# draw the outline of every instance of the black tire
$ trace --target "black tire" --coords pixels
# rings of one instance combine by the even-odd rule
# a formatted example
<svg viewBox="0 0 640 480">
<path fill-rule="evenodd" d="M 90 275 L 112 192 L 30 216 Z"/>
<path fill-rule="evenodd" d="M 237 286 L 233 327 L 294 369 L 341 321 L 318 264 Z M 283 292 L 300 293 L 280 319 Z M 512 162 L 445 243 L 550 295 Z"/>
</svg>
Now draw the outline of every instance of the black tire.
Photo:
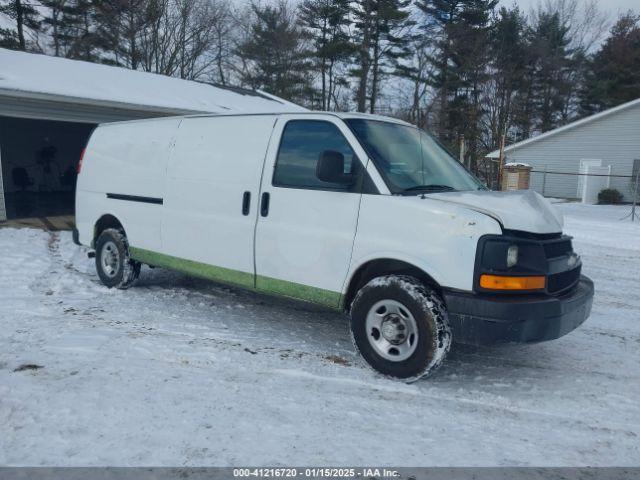
<svg viewBox="0 0 640 480">
<path fill-rule="evenodd" d="M 388 275 L 373 279 L 360 289 L 351 305 L 351 332 L 354 345 L 368 364 L 375 370 L 385 375 L 411 382 L 436 371 L 444 360 L 450 348 L 452 339 L 446 309 L 440 297 L 431 289 L 412 276 Z M 397 349 L 391 342 L 403 342 Z M 378 330 L 375 319 L 382 319 Z M 401 326 L 384 327 L 394 322 Z M 391 312 L 394 308 L 398 309 L 398 315 Z M 408 334 L 413 336 L 414 341 L 410 342 Z M 405 349 L 400 353 L 395 353 L 399 348 Z M 407 358 L 397 357 L 406 354 Z M 370 319 L 367 327 L 368 315 Z M 391 307 L 387 312 L 387 306 Z"/>
<path fill-rule="evenodd" d="M 99 236 L 96 242 L 96 254 L 95 256 L 96 268 L 98 275 L 103 284 L 109 288 L 128 289 L 138 277 L 141 269 L 141 264 L 130 257 L 128 243 L 126 236 L 123 231 L 115 229 L 106 229 Z"/>
</svg>

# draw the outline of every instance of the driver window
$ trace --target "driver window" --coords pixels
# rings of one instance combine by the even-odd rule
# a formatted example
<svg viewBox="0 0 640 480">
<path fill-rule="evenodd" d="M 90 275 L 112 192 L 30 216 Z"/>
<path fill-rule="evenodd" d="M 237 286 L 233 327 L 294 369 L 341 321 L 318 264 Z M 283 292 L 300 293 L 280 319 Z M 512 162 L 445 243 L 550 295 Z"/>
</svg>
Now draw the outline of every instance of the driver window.
<svg viewBox="0 0 640 480">
<path fill-rule="evenodd" d="M 322 153 L 326 151 L 338 152 L 344 156 L 344 173 L 360 174 L 358 159 L 345 138 L 336 126 L 330 122 L 315 120 L 293 120 L 286 123 L 282 136 L 276 161 L 273 183 L 274 186 L 305 189 L 336 190 L 352 192 L 359 190 L 357 181 L 352 185 L 347 185 L 324 182 L 319 179 L 316 174 L 317 163 Z"/>
</svg>

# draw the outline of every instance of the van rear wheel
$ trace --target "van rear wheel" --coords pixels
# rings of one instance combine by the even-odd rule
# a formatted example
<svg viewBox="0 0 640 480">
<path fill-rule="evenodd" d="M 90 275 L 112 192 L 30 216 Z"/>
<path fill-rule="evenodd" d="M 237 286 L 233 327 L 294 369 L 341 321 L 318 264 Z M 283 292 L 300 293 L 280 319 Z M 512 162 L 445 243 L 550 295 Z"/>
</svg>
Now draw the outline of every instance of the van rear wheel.
<svg viewBox="0 0 640 480">
<path fill-rule="evenodd" d="M 96 242 L 96 252 L 95 259 L 97 272 L 100 279 L 105 286 L 112 288 L 126 289 L 130 287 L 138 277 L 140 272 L 141 264 L 130 257 L 128 243 L 126 236 L 121 230 L 113 229 L 106 229 L 99 236 Z"/>
<path fill-rule="evenodd" d="M 432 290 L 411 276 L 388 275 L 373 279 L 360 289 L 352 303 L 351 312 L 351 331 L 354 344 L 367 363 L 374 369 L 383 374 L 410 382 L 432 373 L 442 364 L 450 348 L 451 336 L 446 309 L 440 297 Z"/>
</svg>

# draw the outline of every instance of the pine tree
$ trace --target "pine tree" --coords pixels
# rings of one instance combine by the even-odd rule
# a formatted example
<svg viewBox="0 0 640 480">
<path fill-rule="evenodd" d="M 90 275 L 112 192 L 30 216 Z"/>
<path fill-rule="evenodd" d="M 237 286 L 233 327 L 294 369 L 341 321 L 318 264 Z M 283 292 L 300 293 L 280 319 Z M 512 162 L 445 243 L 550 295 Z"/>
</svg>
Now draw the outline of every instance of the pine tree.
<svg viewBox="0 0 640 480">
<path fill-rule="evenodd" d="M 88 61 L 97 61 L 98 57 L 96 53 L 94 32 L 95 28 L 94 17 L 94 11 L 91 0 L 45 0 L 42 4 L 48 8 L 49 14 L 44 19 L 43 24 L 48 27 L 55 55 Z"/>
<path fill-rule="evenodd" d="M 568 25 L 563 25 L 557 12 L 551 13 L 543 12 L 539 17 L 536 24 L 529 30 L 531 53 L 535 70 L 533 79 L 532 92 L 532 98 L 535 111 L 535 127 L 542 132 L 555 128 L 561 124 L 567 95 L 571 90 L 571 86 L 567 79 L 567 71 L 572 68 L 572 52 L 569 48 L 570 42 Z"/>
<path fill-rule="evenodd" d="M 48 15 L 44 17 L 43 24 L 49 32 L 53 46 L 53 51 L 55 56 L 61 56 L 62 52 L 62 48 L 60 38 L 60 27 L 64 13 L 68 0 L 41 0 L 42 5 L 48 9 Z"/>
<path fill-rule="evenodd" d="M 377 9 L 378 16 L 375 26 L 373 38 L 372 67 L 372 76 L 369 101 L 370 113 L 375 113 L 378 98 L 380 94 L 382 78 L 386 75 L 400 74 L 399 69 L 399 61 L 410 56 L 409 43 L 411 39 L 410 29 L 415 24 L 410 19 L 409 8 L 411 0 L 379 0 Z"/>
<path fill-rule="evenodd" d="M 250 68 L 243 75 L 243 81 L 256 89 L 263 89 L 270 93 L 292 101 L 303 101 L 309 98 L 311 89 L 308 73 L 310 64 L 309 55 L 304 43 L 305 34 L 296 24 L 297 19 L 285 1 L 273 6 L 261 6 L 254 3 L 251 8 L 255 17 L 250 28 L 251 34 L 240 47 L 239 54 L 250 64 Z"/>
<path fill-rule="evenodd" d="M 373 33 L 375 22 L 375 14 L 374 12 L 376 0 L 355 0 L 353 8 L 354 25 L 356 30 L 354 37 L 353 36 L 356 49 L 356 66 L 352 71 L 358 82 L 356 96 L 357 112 L 366 112 L 366 104 L 367 90 L 371 65 L 371 46 Z"/>
<path fill-rule="evenodd" d="M 482 102 L 482 93 L 490 77 L 488 70 L 490 59 L 490 47 L 491 15 L 499 0 L 467 0 L 461 13 L 461 21 L 456 27 L 457 32 L 454 36 L 453 54 L 454 74 L 458 88 L 455 100 L 455 107 L 451 112 L 452 117 L 458 126 L 457 136 L 462 135 L 466 143 L 466 161 L 469 167 L 475 170 L 477 160 L 480 154 L 483 129 L 482 120 L 484 109 Z"/>
<path fill-rule="evenodd" d="M 2 0 L 0 3 L 0 14 L 3 14 L 15 21 L 16 27 L 16 31 L 4 28 L 0 30 L 0 43 L 5 46 L 10 48 L 14 48 L 25 51 L 27 48 L 27 43 L 25 33 L 25 29 L 36 31 L 40 29 L 40 16 L 35 2 L 29 2 L 25 0 Z"/>
<path fill-rule="evenodd" d="M 526 76 L 527 50 L 525 39 L 526 25 L 526 19 L 517 6 L 510 9 L 503 7 L 499 10 L 490 35 L 492 84 L 486 93 L 489 113 L 489 130 L 488 148 L 493 150 L 498 148 L 503 135 L 509 135 L 514 118 L 514 104 L 516 97 L 521 91 L 526 90 L 527 80 Z"/>
<path fill-rule="evenodd" d="M 357 55 L 357 66 L 352 72 L 358 80 L 358 86 L 356 94 L 357 109 L 362 112 L 366 110 L 366 100 L 369 99 L 369 111 L 374 113 L 379 95 L 381 79 L 385 74 L 396 73 L 401 58 L 407 57 L 410 53 L 408 46 L 409 40 L 408 31 L 412 25 L 408 8 L 410 4 L 410 0 L 356 0 L 353 4 L 352 13 L 355 19 L 354 24 L 356 31 L 354 37 Z"/>
<path fill-rule="evenodd" d="M 141 37 L 146 33 L 146 29 L 151 21 L 150 12 L 157 12 L 157 2 L 145 0 L 93 0 L 97 28 L 95 33 L 96 45 L 105 53 L 107 62 L 127 67 L 135 70 L 139 68 L 142 62 Z"/>
<path fill-rule="evenodd" d="M 450 147 L 454 149 L 463 137 L 466 143 L 467 162 L 471 168 L 475 168 L 475 162 L 479 154 L 482 144 L 484 108 L 482 94 L 489 77 L 488 67 L 490 60 L 490 41 L 491 17 L 498 0 L 421 0 L 417 6 L 426 14 L 424 28 L 436 28 L 438 35 L 433 63 L 435 73 L 432 80 L 438 99 L 438 135 L 442 141 Z"/>
<path fill-rule="evenodd" d="M 613 28 L 609 37 L 588 64 L 584 86 L 581 93 L 581 106 L 583 114 L 588 115 L 613 107 L 640 97 L 640 15 L 629 12 L 620 16 Z"/>
<path fill-rule="evenodd" d="M 4 48 L 16 50 L 20 50 L 20 46 L 17 34 L 14 30 L 5 28 L 0 28 L 0 48 Z"/>
<path fill-rule="evenodd" d="M 314 59 L 315 69 L 319 71 L 321 83 L 320 100 L 320 109 L 325 110 L 331 110 L 331 101 L 336 85 L 335 70 L 337 63 L 347 60 L 353 51 L 347 30 L 351 22 L 349 18 L 349 0 L 304 0 L 299 8 L 300 21 L 304 27 L 310 31 L 314 49 L 312 54 Z"/>
<path fill-rule="evenodd" d="M 436 40 L 435 45 L 436 51 L 432 59 L 434 71 L 430 82 L 436 91 L 438 107 L 437 134 L 440 139 L 451 146 L 456 142 L 450 137 L 449 106 L 449 101 L 456 89 L 450 70 L 450 65 L 453 55 L 452 44 L 456 31 L 456 26 L 461 20 L 464 2 L 460 0 L 417 0 L 416 5 L 424 14 L 424 20 L 423 29 L 429 32 L 434 31 Z"/>
</svg>

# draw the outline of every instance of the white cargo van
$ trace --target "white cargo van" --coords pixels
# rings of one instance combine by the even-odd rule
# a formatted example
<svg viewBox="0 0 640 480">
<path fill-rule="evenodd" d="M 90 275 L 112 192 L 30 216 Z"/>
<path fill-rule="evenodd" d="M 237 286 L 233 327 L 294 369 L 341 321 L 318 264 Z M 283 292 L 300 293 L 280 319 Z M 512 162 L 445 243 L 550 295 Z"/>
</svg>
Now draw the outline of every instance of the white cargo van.
<svg viewBox="0 0 640 480">
<path fill-rule="evenodd" d="M 302 113 L 180 117 L 100 125 L 93 133 L 81 160 L 76 202 L 76 242 L 94 248 L 98 276 L 107 287 L 128 288 L 138 276 L 142 264 L 173 269 L 228 284 L 320 304 L 349 313 L 354 344 L 368 363 L 382 374 L 412 380 L 438 368 L 454 340 L 465 343 L 534 342 L 557 338 L 578 327 L 590 314 L 594 284 L 581 274 L 581 261 L 573 251 L 570 237 L 562 234 L 562 218 L 546 200 L 532 191 L 502 193 L 488 191 L 427 133 L 396 119 L 358 114 Z"/>
</svg>

